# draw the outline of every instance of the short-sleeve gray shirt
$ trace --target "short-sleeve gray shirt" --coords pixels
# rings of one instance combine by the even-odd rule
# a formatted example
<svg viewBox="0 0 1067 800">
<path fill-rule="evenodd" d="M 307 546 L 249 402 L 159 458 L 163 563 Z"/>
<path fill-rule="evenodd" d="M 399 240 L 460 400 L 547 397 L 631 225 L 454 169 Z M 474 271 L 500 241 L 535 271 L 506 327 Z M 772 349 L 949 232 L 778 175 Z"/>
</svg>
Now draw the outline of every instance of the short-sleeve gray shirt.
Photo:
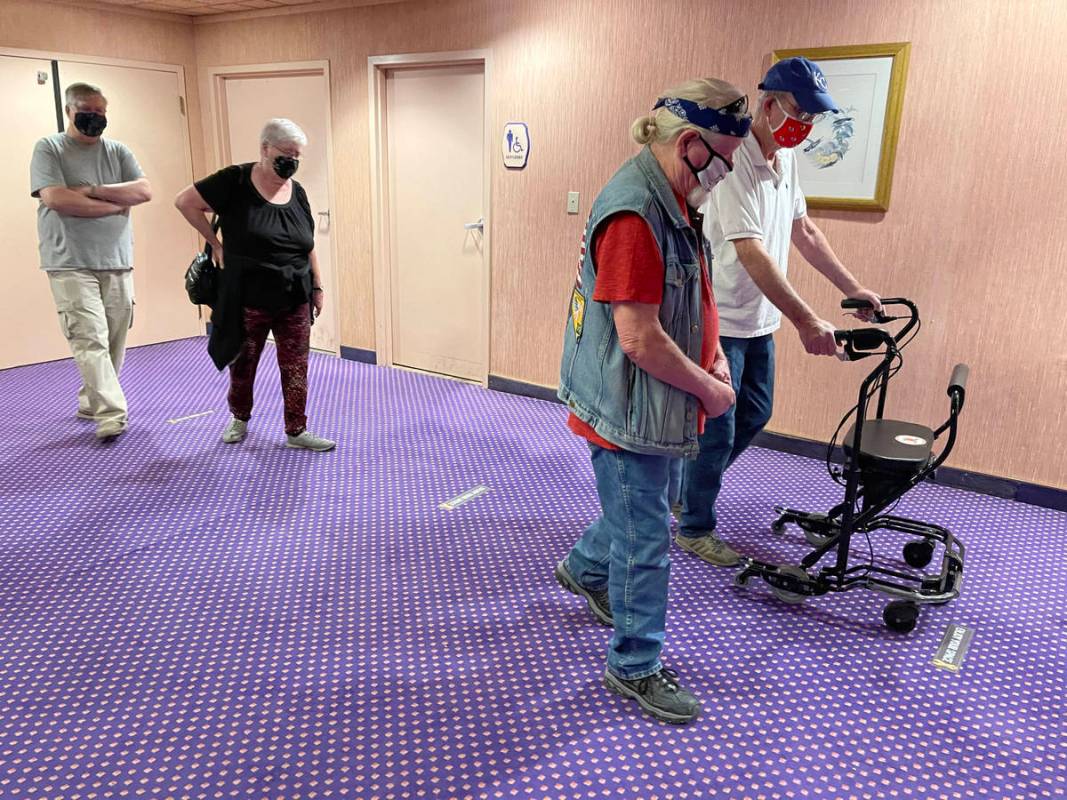
<svg viewBox="0 0 1067 800">
<path fill-rule="evenodd" d="M 114 215 L 97 218 L 85 218 L 66 215 L 50 209 L 41 202 L 38 208 L 39 251 L 41 268 L 45 270 L 89 269 L 94 270 L 120 270 L 133 268 L 133 240 L 130 214 Z M 92 144 L 82 144 L 64 132 L 40 139 L 34 148 L 31 164 L 31 195 L 39 199 L 41 189 L 54 186 L 69 187 L 122 183 L 143 178 L 143 172 L 129 148 L 117 141 L 103 138 Z"/>
</svg>

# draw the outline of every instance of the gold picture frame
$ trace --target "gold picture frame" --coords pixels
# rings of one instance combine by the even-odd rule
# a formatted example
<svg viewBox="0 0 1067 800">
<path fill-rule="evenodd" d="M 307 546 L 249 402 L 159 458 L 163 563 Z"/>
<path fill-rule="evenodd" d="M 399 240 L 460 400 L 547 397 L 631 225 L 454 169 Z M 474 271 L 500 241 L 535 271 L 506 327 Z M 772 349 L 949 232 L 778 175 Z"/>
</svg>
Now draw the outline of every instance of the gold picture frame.
<svg viewBox="0 0 1067 800">
<path fill-rule="evenodd" d="M 821 122 L 810 136 L 808 144 L 797 147 L 802 186 L 807 190 L 809 183 L 814 192 L 806 198 L 809 208 L 860 211 L 888 211 L 910 52 L 910 42 L 777 50 L 772 53 L 772 63 L 789 57 L 802 56 L 818 64 L 826 74 L 831 94 L 841 107 L 848 106 L 835 93 L 835 81 L 846 98 L 852 93 L 863 98 L 867 127 L 863 127 L 862 113 L 845 116 L 834 115 Z M 844 167 L 847 152 L 854 141 L 858 141 L 857 155 Z M 876 172 L 863 165 L 864 157 L 872 157 L 876 153 L 878 159 Z M 874 119 L 882 122 L 880 134 L 874 130 Z M 837 175 L 823 171 L 838 166 Z M 879 108 L 883 91 L 885 107 Z M 858 67 L 854 75 L 848 73 Z"/>
</svg>

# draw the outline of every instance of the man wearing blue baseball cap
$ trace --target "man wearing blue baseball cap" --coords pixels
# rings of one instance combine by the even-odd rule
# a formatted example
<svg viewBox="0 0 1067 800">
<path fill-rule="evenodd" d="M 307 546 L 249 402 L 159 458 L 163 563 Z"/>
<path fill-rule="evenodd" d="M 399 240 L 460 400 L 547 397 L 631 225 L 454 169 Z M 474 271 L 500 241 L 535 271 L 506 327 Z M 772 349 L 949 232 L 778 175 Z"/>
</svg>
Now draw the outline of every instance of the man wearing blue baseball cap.
<svg viewBox="0 0 1067 800">
<path fill-rule="evenodd" d="M 737 552 L 716 535 L 717 518 L 715 506 L 724 473 L 771 418 L 774 380 L 774 334 L 784 316 L 792 323 L 809 355 L 836 355 L 835 326 L 817 315 L 787 281 L 787 263 L 791 242 L 808 262 L 848 297 L 867 300 L 880 310 L 880 297 L 862 286 L 839 260 L 822 232 L 806 214 L 806 201 L 799 185 L 796 157 L 792 149 L 803 142 L 822 113 L 838 111 L 820 67 L 801 56 L 776 62 L 763 78 L 751 133 L 735 154 L 734 167 L 704 205 L 705 232 L 714 252 L 713 286 L 720 317 L 720 341 L 728 363 L 737 404 L 721 417 L 710 419 L 700 439 L 700 456 L 685 463 L 677 543 L 682 548 L 715 565 L 732 566 L 740 560 Z"/>
</svg>

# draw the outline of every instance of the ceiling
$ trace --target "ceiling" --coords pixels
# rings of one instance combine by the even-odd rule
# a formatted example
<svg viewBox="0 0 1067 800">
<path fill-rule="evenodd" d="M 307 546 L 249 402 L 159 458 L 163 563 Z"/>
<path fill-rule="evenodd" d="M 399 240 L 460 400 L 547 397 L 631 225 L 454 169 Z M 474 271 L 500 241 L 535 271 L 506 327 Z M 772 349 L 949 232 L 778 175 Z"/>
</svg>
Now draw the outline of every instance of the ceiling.
<svg viewBox="0 0 1067 800">
<path fill-rule="evenodd" d="M 190 16 L 203 16 L 228 13 L 291 8 L 306 5 L 318 4 L 320 0 L 96 0 L 96 3 L 140 10 L 165 12 Z"/>
</svg>

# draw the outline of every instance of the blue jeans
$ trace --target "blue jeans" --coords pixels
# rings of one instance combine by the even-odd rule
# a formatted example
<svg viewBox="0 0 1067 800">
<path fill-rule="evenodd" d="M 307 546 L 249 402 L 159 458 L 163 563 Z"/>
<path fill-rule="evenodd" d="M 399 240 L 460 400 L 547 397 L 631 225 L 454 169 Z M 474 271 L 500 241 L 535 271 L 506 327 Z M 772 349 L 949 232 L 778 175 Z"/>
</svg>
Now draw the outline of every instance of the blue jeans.
<svg viewBox="0 0 1067 800">
<path fill-rule="evenodd" d="M 589 589 L 608 588 L 615 628 L 607 658 L 608 668 L 619 677 L 632 680 L 656 673 L 662 668 L 659 658 L 665 635 L 665 618 L 670 567 L 669 550 L 670 542 L 668 488 L 671 458 L 618 451 L 591 446 L 591 456 L 603 515 L 588 528 L 567 557 L 565 566 L 577 582 Z"/>
<path fill-rule="evenodd" d="M 751 339 L 727 337 L 720 338 L 731 372 L 732 384 L 736 394 L 736 405 L 720 418 L 706 420 L 705 431 L 699 438 L 700 450 L 697 459 L 686 462 L 682 488 L 682 513 L 680 517 L 680 535 L 693 538 L 705 537 L 715 530 L 717 523 L 715 504 L 721 489 L 724 472 L 745 450 L 770 419 L 773 405 L 774 369 L 774 337 L 769 334 Z"/>
<path fill-rule="evenodd" d="M 681 499 L 682 483 L 684 475 L 684 467 L 686 459 L 680 458 L 673 459 L 670 465 L 668 498 L 670 506 L 673 507 L 681 503 Z"/>
</svg>

